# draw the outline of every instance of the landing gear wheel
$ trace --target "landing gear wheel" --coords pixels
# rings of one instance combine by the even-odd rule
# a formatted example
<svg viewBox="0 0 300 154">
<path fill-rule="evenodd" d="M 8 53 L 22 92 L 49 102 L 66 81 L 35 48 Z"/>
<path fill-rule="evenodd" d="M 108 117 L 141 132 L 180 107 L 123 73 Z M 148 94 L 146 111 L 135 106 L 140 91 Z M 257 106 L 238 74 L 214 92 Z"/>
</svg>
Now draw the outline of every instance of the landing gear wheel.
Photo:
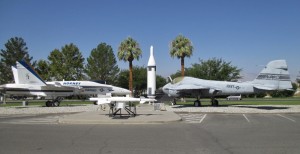
<svg viewBox="0 0 300 154">
<path fill-rule="evenodd" d="M 197 101 L 194 101 L 194 106 L 197 107 L 201 106 L 201 102 L 199 100 L 195 100 Z"/>
<path fill-rule="evenodd" d="M 51 107 L 52 106 L 52 102 L 51 101 L 47 101 L 46 104 L 47 107 Z"/>
<path fill-rule="evenodd" d="M 214 99 L 212 99 L 212 106 L 218 106 L 219 104 L 218 100 Z"/>
<path fill-rule="evenodd" d="M 171 104 L 172 106 L 175 105 L 176 105 L 176 99 L 174 99 Z"/>
</svg>

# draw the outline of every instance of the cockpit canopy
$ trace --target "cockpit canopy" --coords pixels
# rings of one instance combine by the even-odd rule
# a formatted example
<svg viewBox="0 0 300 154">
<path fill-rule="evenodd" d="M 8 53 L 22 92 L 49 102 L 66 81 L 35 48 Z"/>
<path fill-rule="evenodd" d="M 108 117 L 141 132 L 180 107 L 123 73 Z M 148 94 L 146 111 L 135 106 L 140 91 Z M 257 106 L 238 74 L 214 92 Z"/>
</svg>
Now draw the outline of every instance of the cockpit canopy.
<svg viewBox="0 0 300 154">
<path fill-rule="evenodd" d="M 106 84 L 106 81 L 102 80 L 95 80 L 91 81 L 94 82 L 102 84 Z"/>
<path fill-rule="evenodd" d="M 173 79 L 171 83 L 171 84 L 175 84 L 183 80 L 185 78 L 183 77 L 178 77 L 174 79 Z"/>
</svg>

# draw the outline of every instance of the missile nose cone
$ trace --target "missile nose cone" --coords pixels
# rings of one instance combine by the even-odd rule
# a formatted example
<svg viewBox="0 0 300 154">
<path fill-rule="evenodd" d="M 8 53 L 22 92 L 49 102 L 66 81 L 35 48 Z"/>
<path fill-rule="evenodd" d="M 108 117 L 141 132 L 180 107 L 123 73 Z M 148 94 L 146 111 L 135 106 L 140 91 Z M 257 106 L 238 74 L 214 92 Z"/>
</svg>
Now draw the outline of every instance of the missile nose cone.
<svg viewBox="0 0 300 154">
<path fill-rule="evenodd" d="M 153 46 L 151 44 L 150 49 L 150 55 L 153 54 Z"/>
<path fill-rule="evenodd" d="M 148 66 L 156 66 L 155 59 L 154 60 L 153 46 L 151 46 L 150 49 L 150 55 L 148 63 Z"/>
</svg>

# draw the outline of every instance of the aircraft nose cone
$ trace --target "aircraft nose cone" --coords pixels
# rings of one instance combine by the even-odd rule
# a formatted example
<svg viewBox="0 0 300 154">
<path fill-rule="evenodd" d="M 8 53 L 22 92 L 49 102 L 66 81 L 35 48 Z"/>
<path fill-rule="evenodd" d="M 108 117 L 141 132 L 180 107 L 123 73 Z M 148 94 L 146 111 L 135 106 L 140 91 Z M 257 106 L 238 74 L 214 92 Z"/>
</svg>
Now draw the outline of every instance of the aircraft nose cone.
<svg viewBox="0 0 300 154">
<path fill-rule="evenodd" d="M 168 84 L 164 86 L 163 87 L 162 89 L 165 94 L 168 94 L 169 90 L 168 88 Z"/>
<path fill-rule="evenodd" d="M 125 93 L 131 93 L 131 91 L 123 88 L 119 90 L 122 92 Z"/>
</svg>

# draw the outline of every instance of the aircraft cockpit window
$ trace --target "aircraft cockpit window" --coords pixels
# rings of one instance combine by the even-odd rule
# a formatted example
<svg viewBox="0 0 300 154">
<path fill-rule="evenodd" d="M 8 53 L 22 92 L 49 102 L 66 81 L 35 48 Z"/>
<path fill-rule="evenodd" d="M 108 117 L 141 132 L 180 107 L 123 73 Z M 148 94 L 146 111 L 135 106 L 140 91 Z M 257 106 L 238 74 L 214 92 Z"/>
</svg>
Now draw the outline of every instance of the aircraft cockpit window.
<svg viewBox="0 0 300 154">
<path fill-rule="evenodd" d="M 183 80 L 184 77 L 178 77 L 174 79 L 173 79 L 171 83 L 171 84 L 175 84 Z"/>
<path fill-rule="evenodd" d="M 106 81 L 102 80 L 94 80 L 93 82 L 99 83 L 102 84 L 106 84 Z"/>
</svg>

